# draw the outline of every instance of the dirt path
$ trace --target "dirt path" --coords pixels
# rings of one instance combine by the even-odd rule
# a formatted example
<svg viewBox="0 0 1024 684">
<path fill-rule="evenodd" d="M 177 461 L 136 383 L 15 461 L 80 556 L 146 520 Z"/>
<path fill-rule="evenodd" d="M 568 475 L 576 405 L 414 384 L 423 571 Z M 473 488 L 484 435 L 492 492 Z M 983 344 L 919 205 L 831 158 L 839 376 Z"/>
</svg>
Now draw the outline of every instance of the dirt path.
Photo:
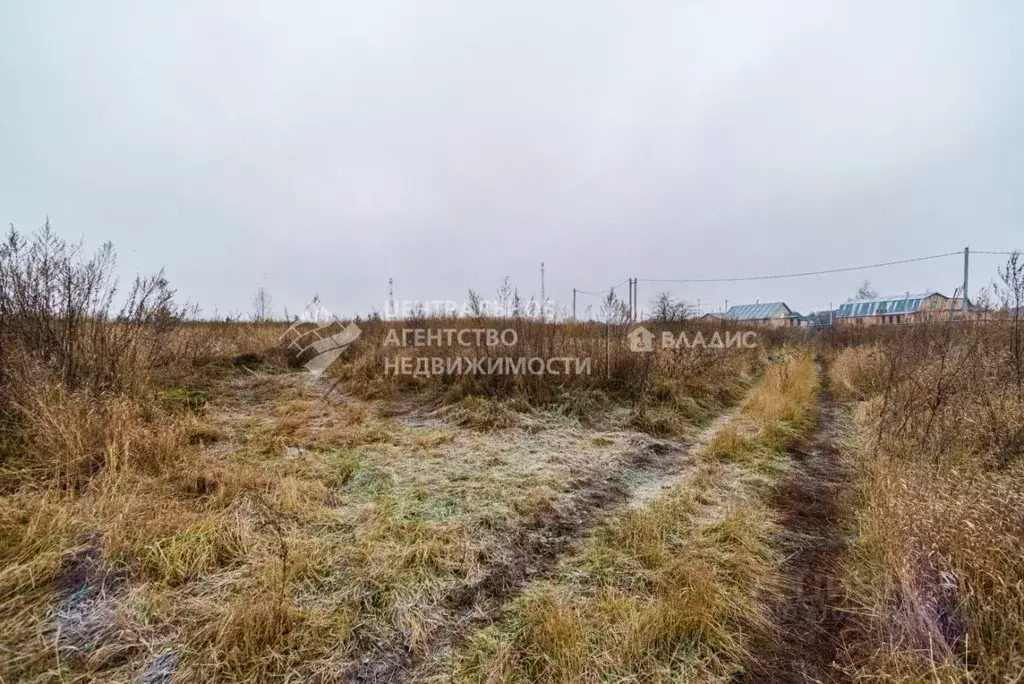
<svg viewBox="0 0 1024 684">
<path fill-rule="evenodd" d="M 776 609 L 776 619 L 781 628 L 781 647 L 769 657 L 766 670 L 752 675 L 751 681 L 798 682 L 840 682 L 845 680 L 833 665 L 847 615 L 840 610 L 841 598 L 837 569 L 845 546 L 843 529 L 848 514 L 841 502 L 841 491 L 849 483 L 836 448 L 842 424 L 841 407 L 826 386 L 821 395 L 821 410 L 818 426 L 808 441 L 790 450 L 795 466 L 778 483 L 770 502 L 778 512 L 783 529 L 784 571 L 791 584 L 784 600 Z"/>
<path fill-rule="evenodd" d="M 424 655 L 420 656 L 404 645 L 371 656 L 347 673 L 346 680 L 354 683 L 423 681 L 439 673 L 446 657 L 467 635 L 484 628 L 501 618 L 505 604 L 530 583 L 553 575 L 560 559 L 572 552 L 575 543 L 584 537 L 613 511 L 626 506 L 642 505 L 672 487 L 682 483 L 695 472 L 695 457 L 722 425 L 729 421 L 742 405 L 742 401 L 718 416 L 695 436 L 683 443 L 666 440 L 653 441 L 633 454 L 616 471 L 578 481 L 569 494 L 529 525 L 520 529 L 511 542 L 485 569 L 479 578 L 457 586 L 443 599 L 445 618 L 428 637 Z"/>
</svg>

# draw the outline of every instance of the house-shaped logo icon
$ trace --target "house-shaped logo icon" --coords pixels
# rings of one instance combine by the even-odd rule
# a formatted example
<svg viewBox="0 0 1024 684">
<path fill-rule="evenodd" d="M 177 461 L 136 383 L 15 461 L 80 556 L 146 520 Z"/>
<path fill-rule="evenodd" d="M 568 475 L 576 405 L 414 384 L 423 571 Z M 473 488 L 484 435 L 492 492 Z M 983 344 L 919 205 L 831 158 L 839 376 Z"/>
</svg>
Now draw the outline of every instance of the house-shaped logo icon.
<svg viewBox="0 0 1024 684">
<path fill-rule="evenodd" d="M 653 351 L 653 342 L 655 335 L 640 325 L 627 335 L 630 351 L 635 352 L 649 352 Z"/>
</svg>

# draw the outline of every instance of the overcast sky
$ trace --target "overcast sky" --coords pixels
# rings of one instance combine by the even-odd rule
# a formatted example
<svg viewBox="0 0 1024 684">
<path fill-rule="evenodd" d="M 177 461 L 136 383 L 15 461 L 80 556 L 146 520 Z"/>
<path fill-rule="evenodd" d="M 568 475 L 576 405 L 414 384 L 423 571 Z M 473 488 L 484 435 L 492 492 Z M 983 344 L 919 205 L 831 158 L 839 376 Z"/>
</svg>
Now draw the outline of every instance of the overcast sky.
<svg viewBox="0 0 1024 684">
<path fill-rule="evenodd" d="M 59 233 L 92 246 L 111 239 L 126 277 L 164 267 L 180 294 L 212 313 L 249 312 L 254 291 L 264 285 L 280 307 L 298 310 L 316 293 L 341 316 L 383 307 L 390 276 L 398 299 L 459 299 L 471 285 L 491 297 L 502 276 L 509 275 L 526 296 L 540 294 L 539 263 L 547 262 L 547 294 L 568 305 L 573 287 L 597 290 L 627 279 L 742 276 L 833 268 L 971 249 L 1000 250 L 1024 247 L 1024 3 L 1011 0 L 806 1 L 676 0 L 669 2 L 527 2 L 388 0 L 369 2 L 70 1 L 6 0 L 0 6 L 0 221 L 31 231 L 48 216 Z M 930 289 L 951 293 L 963 275 L 961 257 L 899 267 L 810 278 L 749 283 L 640 286 L 642 303 L 662 288 L 714 310 L 729 302 L 779 300 L 804 311 L 845 300 L 865 277 L 883 294 Z M 993 278 L 997 257 L 972 258 L 972 292 Z"/>
</svg>

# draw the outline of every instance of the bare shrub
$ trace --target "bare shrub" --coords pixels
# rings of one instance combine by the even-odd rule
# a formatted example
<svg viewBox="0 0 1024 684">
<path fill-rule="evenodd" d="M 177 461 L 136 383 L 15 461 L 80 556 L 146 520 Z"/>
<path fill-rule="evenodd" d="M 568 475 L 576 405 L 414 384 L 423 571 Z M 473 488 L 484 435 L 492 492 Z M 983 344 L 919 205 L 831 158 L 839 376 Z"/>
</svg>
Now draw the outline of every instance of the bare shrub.
<svg viewBox="0 0 1024 684">
<path fill-rule="evenodd" d="M 37 380 L 40 372 L 72 391 L 83 390 L 96 394 L 109 391 L 131 391 L 140 388 L 146 372 L 171 361 L 166 352 L 167 338 L 184 314 L 173 302 L 174 293 L 162 273 L 135 280 L 118 308 L 114 304 L 118 284 L 114 276 L 115 254 L 110 242 L 88 257 L 80 246 L 67 243 L 46 224 L 29 238 L 11 228 L 0 248 L 0 383 L 10 395 L 20 381 Z"/>
<path fill-rule="evenodd" d="M 1019 627 L 1024 621 L 1024 559 L 1021 555 L 1024 449 L 1024 397 L 1017 379 L 1017 345 L 1023 322 L 1005 314 L 991 322 L 910 326 L 877 339 L 869 347 L 851 348 L 838 354 L 832 377 L 866 400 L 855 411 L 855 433 L 845 445 L 858 479 L 857 497 L 859 542 L 846 564 L 846 583 L 861 624 L 847 636 L 847 668 L 856 675 L 898 680 L 963 681 L 1000 681 L 1020 674 L 1024 645 Z"/>
<path fill-rule="evenodd" d="M 628 325 L 570 321 L 555 323 L 531 318 L 493 319 L 433 318 L 399 322 L 368 321 L 360 323 L 363 333 L 331 371 L 349 390 L 366 397 L 390 397 L 409 392 L 431 393 L 446 403 L 472 395 L 498 399 L 524 399 L 534 406 L 557 408 L 568 402 L 579 403 L 576 398 L 601 396 L 632 403 L 639 411 L 654 405 L 670 405 L 686 418 L 699 421 L 737 398 L 763 357 L 762 349 L 698 347 L 657 348 L 652 353 L 637 353 L 628 349 Z M 463 374 L 453 373 L 411 375 L 386 371 L 406 358 L 410 369 L 439 357 L 447 364 L 461 358 L 466 364 L 479 361 L 484 369 L 504 358 L 572 359 L 571 372 L 558 375 L 504 372 Z M 411 336 L 406 345 L 392 342 L 403 337 L 403 329 L 416 328 L 430 330 L 514 329 L 517 341 L 514 346 L 414 345 Z M 710 340 L 716 330 L 722 335 L 733 329 L 726 324 L 716 328 L 690 321 L 670 328 L 677 334 L 684 325 L 691 338 L 699 330 Z M 586 370 L 575 373 L 577 359 Z M 658 336 L 662 328 L 651 326 Z"/>
</svg>

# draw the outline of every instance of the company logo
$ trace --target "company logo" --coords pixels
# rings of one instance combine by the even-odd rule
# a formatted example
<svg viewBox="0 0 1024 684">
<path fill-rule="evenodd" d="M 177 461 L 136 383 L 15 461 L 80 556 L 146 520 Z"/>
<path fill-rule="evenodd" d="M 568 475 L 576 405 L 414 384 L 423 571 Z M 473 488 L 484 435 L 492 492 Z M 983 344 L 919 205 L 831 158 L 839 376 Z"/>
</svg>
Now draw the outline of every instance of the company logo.
<svg viewBox="0 0 1024 684">
<path fill-rule="evenodd" d="M 280 339 L 288 343 L 288 348 L 294 349 L 298 359 L 307 358 L 303 365 L 316 376 L 323 374 L 361 334 L 361 329 L 352 322 L 343 327 L 341 323 L 335 319 L 327 323 L 297 321 L 282 334 Z"/>
<path fill-rule="evenodd" d="M 628 342 L 630 351 L 635 352 L 649 352 L 653 351 L 655 335 L 642 326 L 639 326 L 627 335 Z"/>
<path fill-rule="evenodd" d="M 660 335 L 660 348 L 664 350 L 683 349 L 709 349 L 754 348 L 758 346 L 758 333 L 754 331 L 715 331 L 706 336 L 701 330 L 689 333 L 682 331 L 677 334 L 670 331 L 662 331 Z M 650 352 L 654 351 L 657 336 L 642 326 L 638 326 L 627 334 L 628 346 L 631 352 Z"/>
</svg>

